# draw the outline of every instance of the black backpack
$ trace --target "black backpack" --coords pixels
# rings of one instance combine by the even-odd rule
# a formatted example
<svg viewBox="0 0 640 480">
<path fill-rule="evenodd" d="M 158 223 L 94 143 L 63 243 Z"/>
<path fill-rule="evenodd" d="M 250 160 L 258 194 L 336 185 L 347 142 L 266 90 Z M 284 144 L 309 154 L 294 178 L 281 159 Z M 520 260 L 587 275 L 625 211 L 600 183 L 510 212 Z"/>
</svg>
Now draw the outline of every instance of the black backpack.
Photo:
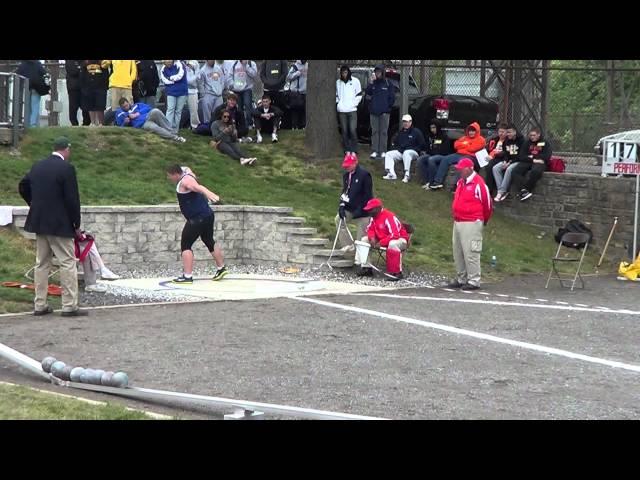
<svg viewBox="0 0 640 480">
<path fill-rule="evenodd" d="M 577 219 L 573 219 L 568 221 L 565 227 L 560 228 L 554 237 L 557 243 L 560 243 L 562 236 L 566 233 L 585 233 L 589 235 L 589 243 L 591 243 L 593 236 L 592 230 L 585 225 Z M 584 247 L 585 243 L 574 244 L 564 243 L 565 247 L 575 248 L 579 249 Z"/>
</svg>

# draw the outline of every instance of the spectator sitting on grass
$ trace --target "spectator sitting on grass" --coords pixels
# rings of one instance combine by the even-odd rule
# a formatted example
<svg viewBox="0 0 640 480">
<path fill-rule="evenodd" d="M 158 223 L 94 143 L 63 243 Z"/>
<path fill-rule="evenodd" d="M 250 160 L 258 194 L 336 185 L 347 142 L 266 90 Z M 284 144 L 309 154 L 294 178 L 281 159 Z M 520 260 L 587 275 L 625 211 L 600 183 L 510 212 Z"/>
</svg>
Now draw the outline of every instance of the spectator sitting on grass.
<svg viewBox="0 0 640 480">
<path fill-rule="evenodd" d="M 273 144 L 278 142 L 277 130 L 278 130 L 282 113 L 280 109 L 274 105 L 272 105 L 272 100 L 269 94 L 264 93 L 261 102 L 253 112 L 254 121 L 257 133 L 256 143 L 262 143 L 262 138 L 261 133 L 263 132 L 267 134 L 271 133 Z"/>
<path fill-rule="evenodd" d="M 238 98 L 236 94 L 231 91 L 227 96 L 226 102 L 217 107 L 213 112 L 211 119 L 209 120 L 211 125 L 217 120 L 220 119 L 223 111 L 228 111 L 230 114 L 230 120 L 234 125 L 237 131 L 238 138 L 239 143 L 248 143 L 252 142 L 251 137 L 247 136 L 248 132 L 248 128 L 243 111 L 238 107 Z"/>
<path fill-rule="evenodd" d="M 172 128 L 168 120 L 159 109 L 152 109 L 147 104 L 141 103 L 130 104 L 126 98 L 121 98 L 119 102 L 120 107 L 115 114 L 115 124 L 121 127 L 126 127 L 141 128 L 154 133 L 164 138 L 168 138 L 180 143 L 186 142 L 186 139 L 177 135 L 177 129 Z"/>
<path fill-rule="evenodd" d="M 220 118 L 211 124 L 211 130 L 213 139 L 210 143 L 211 148 L 217 148 L 220 152 L 233 158 L 239 161 L 241 165 L 252 165 L 256 160 L 256 158 L 248 158 L 246 154 L 239 149 L 238 144 L 238 135 L 237 130 L 231 119 L 231 112 L 224 110 Z"/>
</svg>

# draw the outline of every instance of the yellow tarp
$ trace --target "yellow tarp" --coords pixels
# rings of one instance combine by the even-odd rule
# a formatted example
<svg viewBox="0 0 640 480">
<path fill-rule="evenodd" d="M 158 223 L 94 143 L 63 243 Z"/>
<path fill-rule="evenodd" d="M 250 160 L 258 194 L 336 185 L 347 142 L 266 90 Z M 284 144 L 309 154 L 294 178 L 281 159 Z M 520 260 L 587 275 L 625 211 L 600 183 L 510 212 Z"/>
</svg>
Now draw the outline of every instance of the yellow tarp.
<svg viewBox="0 0 640 480">
<path fill-rule="evenodd" d="M 619 269 L 618 273 L 623 276 L 630 280 L 635 281 L 640 275 L 640 254 L 633 263 L 623 262 L 620 263 Z"/>
</svg>

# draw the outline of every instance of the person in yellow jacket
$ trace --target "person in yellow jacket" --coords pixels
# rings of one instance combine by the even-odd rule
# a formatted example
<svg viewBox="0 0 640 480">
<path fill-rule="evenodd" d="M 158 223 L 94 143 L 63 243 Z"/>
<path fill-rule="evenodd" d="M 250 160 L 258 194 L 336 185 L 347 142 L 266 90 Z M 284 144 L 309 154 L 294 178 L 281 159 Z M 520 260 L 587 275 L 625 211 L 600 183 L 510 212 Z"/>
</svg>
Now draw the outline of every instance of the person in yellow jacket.
<svg viewBox="0 0 640 480">
<path fill-rule="evenodd" d="M 137 77 L 137 68 L 135 60 L 103 60 L 101 65 L 103 69 L 111 67 L 112 72 L 109 78 L 109 89 L 111 101 L 111 109 L 115 112 L 119 107 L 119 100 L 124 97 L 131 103 L 133 103 L 132 86 Z"/>
</svg>

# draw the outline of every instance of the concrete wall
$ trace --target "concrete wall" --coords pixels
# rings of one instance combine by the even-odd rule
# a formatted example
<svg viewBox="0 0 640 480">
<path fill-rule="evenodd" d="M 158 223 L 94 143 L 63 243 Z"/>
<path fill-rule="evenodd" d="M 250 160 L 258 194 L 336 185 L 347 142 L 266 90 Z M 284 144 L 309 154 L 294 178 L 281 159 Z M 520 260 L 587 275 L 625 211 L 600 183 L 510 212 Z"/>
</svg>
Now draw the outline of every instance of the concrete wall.
<svg viewBox="0 0 640 480">
<path fill-rule="evenodd" d="M 177 205 L 156 205 L 152 206 L 82 207 L 82 228 L 94 234 L 99 251 L 109 266 L 125 265 L 129 268 L 144 265 L 166 265 L 180 262 L 180 237 L 185 221 Z M 305 219 L 291 216 L 292 208 L 284 207 L 223 205 L 215 207 L 215 240 L 220 243 L 226 258 L 232 263 L 257 264 L 277 264 L 282 263 L 306 265 L 314 263 L 313 253 L 326 244 L 326 239 L 313 238 L 317 230 L 310 228 L 300 228 Z M 28 211 L 28 207 L 15 207 L 13 211 L 13 226 L 21 231 L 25 236 L 35 238 L 22 230 Z M 211 256 L 199 239 L 193 249 L 197 261 L 211 261 Z"/>
<path fill-rule="evenodd" d="M 545 172 L 535 189 L 534 196 L 524 203 L 512 196 L 504 202 L 496 204 L 495 210 L 515 219 L 541 228 L 550 234 L 554 234 L 571 219 L 577 219 L 583 222 L 593 231 L 595 247 L 600 249 L 604 247 L 614 220 L 614 216 L 618 216 L 618 225 L 607 251 L 607 257 L 622 259 L 631 253 L 633 238 L 633 228 L 635 201 L 635 178 L 621 178 L 565 173 L 560 174 Z"/>
</svg>

